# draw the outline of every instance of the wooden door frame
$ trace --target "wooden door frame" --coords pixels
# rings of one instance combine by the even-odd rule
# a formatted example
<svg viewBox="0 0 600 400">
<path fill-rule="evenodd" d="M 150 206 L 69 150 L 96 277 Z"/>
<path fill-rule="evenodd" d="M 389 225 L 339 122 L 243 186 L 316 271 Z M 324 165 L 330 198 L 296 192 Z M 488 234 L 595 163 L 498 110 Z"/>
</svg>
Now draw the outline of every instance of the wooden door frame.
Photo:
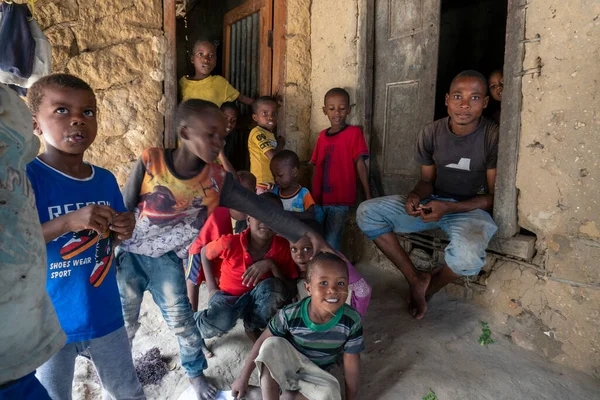
<svg viewBox="0 0 600 400">
<path fill-rule="evenodd" d="M 520 230 L 517 217 L 517 207 L 518 191 L 516 187 L 516 181 L 521 121 L 523 61 L 524 57 L 525 23 L 526 0 L 508 0 L 508 5 L 505 50 L 504 73 L 503 110 L 501 116 L 500 135 L 497 168 L 497 175 L 494 202 L 494 218 L 498 227 L 497 238 L 509 238 L 515 236 Z M 373 107 L 375 32 L 375 0 L 364 0 L 359 2 L 359 34 L 364 40 L 359 41 L 358 50 L 357 109 L 357 113 L 360 117 L 367 144 L 371 149 Z"/>
<path fill-rule="evenodd" d="M 163 147 L 168 148 L 175 148 L 177 144 L 177 133 L 174 124 L 174 118 L 178 100 L 177 88 L 176 43 L 176 0 L 163 0 L 163 29 L 166 42 L 166 51 L 164 55 L 164 77 L 163 88 L 165 100 Z M 269 87 L 265 86 L 264 90 L 274 94 L 277 93 L 284 94 L 285 71 L 285 59 L 286 43 L 285 36 L 287 28 L 286 20 L 287 14 L 286 0 L 274 0 L 272 4 L 273 22 L 273 36 L 271 65 L 271 76 Z M 284 112 L 280 112 L 279 126 L 284 126 Z M 229 55 L 223 54 L 224 65 L 228 66 Z M 252 0 L 247 3 L 263 3 L 264 0 Z M 283 103 L 286 96 L 281 96 Z M 263 88 L 261 85 L 261 93 Z"/>
</svg>

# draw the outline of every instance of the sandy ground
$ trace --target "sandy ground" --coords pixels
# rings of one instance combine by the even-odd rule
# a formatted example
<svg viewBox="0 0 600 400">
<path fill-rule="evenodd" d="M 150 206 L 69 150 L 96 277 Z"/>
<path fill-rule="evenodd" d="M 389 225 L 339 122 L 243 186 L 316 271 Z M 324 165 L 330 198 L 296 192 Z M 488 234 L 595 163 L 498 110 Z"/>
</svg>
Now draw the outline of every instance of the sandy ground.
<svg viewBox="0 0 600 400">
<path fill-rule="evenodd" d="M 442 400 L 467 399 L 600 399 L 600 382 L 591 376 L 549 362 L 541 356 L 517 346 L 507 338 L 491 334 L 497 342 L 486 347 L 480 345 L 477 340 L 481 334 L 480 321 L 488 321 L 492 325 L 503 322 L 501 316 L 463 302 L 449 299 L 445 293 L 438 294 L 430 304 L 430 310 L 423 321 L 417 321 L 408 316 L 404 299 L 408 290 L 402 276 L 378 269 L 358 266 L 373 287 L 373 296 L 365 324 L 366 351 L 362 355 L 361 399 L 421 399 L 431 390 Z M 175 400 L 189 386 L 179 362 L 177 342 L 169 331 L 151 297 L 147 296 L 144 301 L 141 320 L 142 325 L 134 342 L 134 358 L 157 345 L 163 354 L 170 357 L 169 372 L 160 385 L 145 386 L 148 399 Z M 209 360 L 206 375 L 214 379 L 219 388 L 227 389 L 240 371 L 251 344 L 239 323 L 234 331 L 222 338 L 208 341 L 216 357 Z M 100 399 L 100 388 L 90 362 L 80 358 L 77 365 L 74 399 Z M 201 308 L 206 302 L 206 292 L 201 288 Z"/>
</svg>

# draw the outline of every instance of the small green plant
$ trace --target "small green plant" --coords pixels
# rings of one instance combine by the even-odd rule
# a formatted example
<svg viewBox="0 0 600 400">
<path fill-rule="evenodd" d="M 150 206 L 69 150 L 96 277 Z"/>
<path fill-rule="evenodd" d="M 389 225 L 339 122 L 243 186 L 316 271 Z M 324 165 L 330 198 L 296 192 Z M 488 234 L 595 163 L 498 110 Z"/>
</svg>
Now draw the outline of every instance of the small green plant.
<svg viewBox="0 0 600 400">
<path fill-rule="evenodd" d="M 438 400 L 438 398 L 436 394 L 430 389 L 428 393 L 426 395 L 422 397 L 422 400 Z"/>
<path fill-rule="evenodd" d="M 496 342 L 495 340 L 491 338 L 491 333 L 492 333 L 489 327 L 487 322 L 480 321 L 480 325 L 482 329 L 482 333 L 480 337 L 479 338 L 479 344 L 483 346 L 487 346 L 488 345 Z"/>
</svg>

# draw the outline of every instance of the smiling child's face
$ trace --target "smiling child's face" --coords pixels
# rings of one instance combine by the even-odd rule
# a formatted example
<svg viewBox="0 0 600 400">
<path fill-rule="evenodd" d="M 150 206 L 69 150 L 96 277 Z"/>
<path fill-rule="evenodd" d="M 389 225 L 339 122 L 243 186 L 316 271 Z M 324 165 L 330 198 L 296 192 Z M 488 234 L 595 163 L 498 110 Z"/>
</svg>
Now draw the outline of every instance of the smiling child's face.
<svg viewBox="0 0 600 400">
<path fill-rule="evenodd" d="M 321 262 L 312 263 L 306 285 L 306 289 L 311 297 L 311 307 L 316 307 L 316 311 L 321 314 L 330 314 L 334 315 L 346 302 L 348 294 L 348 271 L 346 265 L 339 262 Z"/>
</svg>

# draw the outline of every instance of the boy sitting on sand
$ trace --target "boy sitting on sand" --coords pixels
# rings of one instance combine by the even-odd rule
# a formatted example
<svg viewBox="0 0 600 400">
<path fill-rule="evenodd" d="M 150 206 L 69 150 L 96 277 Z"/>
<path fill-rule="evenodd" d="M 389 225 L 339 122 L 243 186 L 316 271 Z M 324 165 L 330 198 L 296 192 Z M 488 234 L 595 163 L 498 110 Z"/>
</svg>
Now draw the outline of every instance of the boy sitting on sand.
<svg viewBox="0 0 600 400">
<path fill-rule="evenodd" d="M 343 354 L 346 399 L 353 400 L 357 398 L 360 367 L 360 354 L 364 349 L 361 316 L 356 310 L 346 304 L 348 281 L 348 271 L 345 261 L 335 254 L 327 253 L 318 253 L 308 264 L 306 289 L 311 295 L 300 302 L 292 304 L 279 311 L 255 344 L 239 378 L 232 385 L 232 395 L 239 399 L 248 394 L 246 398 L 281 399 L 335 400 L 341 398 L 339 382 L 327 370 L 334 365 L 337 359 Z M 260 387 L 248 389 L 248 381 L 255 367 L 259 369 Z"/>
</svg>

